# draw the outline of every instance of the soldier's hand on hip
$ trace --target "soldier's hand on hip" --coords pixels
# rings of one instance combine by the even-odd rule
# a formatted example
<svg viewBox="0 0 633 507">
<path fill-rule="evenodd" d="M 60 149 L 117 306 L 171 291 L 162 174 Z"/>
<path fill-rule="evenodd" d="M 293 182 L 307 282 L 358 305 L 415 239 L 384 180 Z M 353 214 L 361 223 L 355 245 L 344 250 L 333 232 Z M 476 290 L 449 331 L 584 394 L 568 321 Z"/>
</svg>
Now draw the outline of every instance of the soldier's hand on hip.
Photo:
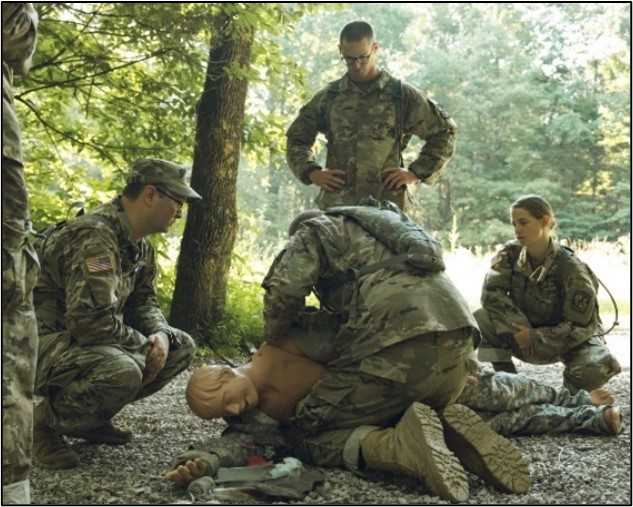
<svg viewBox="0 0 633 507">
<path fill-rule="evenodd" d="M 153 381 L 164 366 L 166 362 L 169 349 L 169 338 L 164 332 L 158 332 L 149 336 L 148 339 L 150 346 L 147 353 L 145 369 L 143 373 L 143 386 Z"/>
<path fill-rule="evenodd" d="M 419 178 L 412 172 L 399 168 L 392 167 L 384 170 L 382 174 L 384 185 L 390 190 L 394 191 L 406 186 L 406 185 L 418 182 Z"/>
<path fill-rule="evenodd" d="M 309 173 L 309 179 L 316 185 L 327 191 L 332 192 L 338 191 L 345 185 L 346 179 L 346 174 L 344 171 L 333 169 L 328 169 L 327 168 L 320 170 L 314 170 Z"/>
</svg>

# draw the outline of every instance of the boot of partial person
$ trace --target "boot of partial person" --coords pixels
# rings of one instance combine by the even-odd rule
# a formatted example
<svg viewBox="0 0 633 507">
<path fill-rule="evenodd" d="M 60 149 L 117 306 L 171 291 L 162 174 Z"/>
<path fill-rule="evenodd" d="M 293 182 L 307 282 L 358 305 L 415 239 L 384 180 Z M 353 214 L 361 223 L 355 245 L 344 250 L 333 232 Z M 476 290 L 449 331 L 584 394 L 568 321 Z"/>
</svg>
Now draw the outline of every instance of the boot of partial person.
<svg viewBox="0 0 633 507">
<path fill-rule="evenodd" d="M 492 362 L 492 365 L 495 372 L 505 372 L 514 374 L 518 373 L 515 365 L 511 359 L 509 361 L 504 361 Z"/>
<path fill-rule="evenodd" d="M 30 496 L 30 483 L 28 478 L 24 480 L 8 484 L 2 486 L 2 505 L 27 505 L 31 503 Z"/>
<path fill-rule="evenodd" d="M 70 432 L 64 434 L 76 438 L 81 438 L 93 443 L 100 443 L 112 445 L 122 445 L 131 441 L 132 437 L 132 433 L 128 431 L 114 427 L 111 421 L 108 421 L 100 427 L 91 430 Z"/>
<path fill-rule="evenodd" d="M 71 450 L 64 441 L 62 436 L 56 433 L 54 429 L 49 426 L 47 415 L 48 411 L 47 400 L 35 407 L 34 412 L 33 435 L 33 456 L 36 462 L 45 467 L 55 469 L 65 469 L 77 467 L 80 461 L 78 454 Z"/>
<path fill-rule="evenodd" d="M 408 409 L 394 428 L 379 429 L 368 433 L 361 441 L 362 456 L 368 468 L 403 473 L 423 481 L 435 495 L 453 502 L 462 502 L 467 500 L 469 493 L 468 481 L 464 470 L 456 457 L 446 446 L 441 423 L 433 409 L 416 401 Z"/>
<path fill-rule="evenodd" d="M 455 453 L 466 469 L 503 491 L 514 493 L 526 493 L 530 486 L 530 478 L 529 469 L 520 452 L 509 440 L 499 435 L 479 416 L 471 409 L 462 405 L 455 404 L 447 407 L 441 413 L 440 417 L 444 426 L 444 433 L 448 447 Z"/>
</svg>

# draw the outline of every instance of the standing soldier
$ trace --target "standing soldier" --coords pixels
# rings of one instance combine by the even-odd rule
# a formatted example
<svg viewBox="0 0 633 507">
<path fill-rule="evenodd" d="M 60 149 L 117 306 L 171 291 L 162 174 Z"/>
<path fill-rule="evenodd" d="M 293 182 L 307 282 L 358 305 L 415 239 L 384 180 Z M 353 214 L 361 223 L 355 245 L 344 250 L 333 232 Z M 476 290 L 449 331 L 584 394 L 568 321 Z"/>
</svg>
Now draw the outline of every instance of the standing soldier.
<svg viewBox="0 0 633 507">
<path fill-rule="evenodd" d="M 362 198 L 372 196 L 381 200 L 390 200 L 403 209 L 406 185 L 420 181 L 429 184 L 435 181 L 454 152 L 456 124 L 437 104 L 378 67 L 377 62 L 378 43 L 374 39 L 373 30 L 367 22 L 357 21 L 345 26 L 341 32 L 339 50 L 348 70 L 342 78 L 332 82 L 314 96 L 301 110 L 298 116 L 287 131 L 287 161 L 294 174 L 305 184 L 314 183 L 322 189 L 316 203 L 322 209 L 333 206 L 355 204 Z M 407 169 L 403 169 L 402 152 L 412 134 L 426 141 L 419 156 Z M 312 147 L 319 132 L 325 135 L 328 143 L 326 167 L 322 168 L 315 161 Z"/>
<path fill-rule="evenodd" d="M 2 8 L 2 260 L 2 494 L 3 504 L 30 504 L 30 488 L 29 477 L 31 465 L 33 407 L 32 402 L 37 346 L 37 328 L 32 300 L 32 290 L 37 280 L 38 266 L 37 257 L 32 247 L 28 242 L 26 233 L 30 226 L 27 192 L 24 176 L 19 126 L 14 105 L 12 85 L 14 73 L 25 75 L 29 69 L 36 44 L 38 15 L 30 3 L 3 3 Z"/>
</svg>

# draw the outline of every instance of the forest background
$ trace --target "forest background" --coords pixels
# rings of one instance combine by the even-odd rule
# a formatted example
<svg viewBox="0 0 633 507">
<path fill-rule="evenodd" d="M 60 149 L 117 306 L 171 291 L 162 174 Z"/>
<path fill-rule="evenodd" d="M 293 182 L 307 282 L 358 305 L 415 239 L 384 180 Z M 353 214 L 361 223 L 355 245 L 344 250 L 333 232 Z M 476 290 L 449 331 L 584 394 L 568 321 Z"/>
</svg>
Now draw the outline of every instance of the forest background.
<svg viewBox="0 0 633 507">
<path fill-rule="evenodd" d="M 159 254 L 158 296 L 161 304 L 170 317 L 171 322 L 192 322 L 196 340 L 226 354 L 238 348 L 246 350 L 262 341 L 261 281 L 275 254 L 284 246 L 288 222 L 300 211 L 313 206 L 316 189 L 295 180 L 285 162 L 285 131 L 302 106 L 317 90 L 346 72 L 337 48 L 339 30 L 348 22 L 362 18 L 375 27 L 381 65 L 440 103 L 454 118 L 458 126 L 457 153 L 436 185 L 413 187 L 409 214 L 444 243 L 449 273 L 474 310 L 491 255 L 500 244 L 513 237 L 507 207 L 519 195 L 532 192 L 547 196 L 556 211 L 560 237 L 574 248 L 616 295 L 623 323 L 630 312 L 630 3 L 431 4 L 199 3 L 37 3 L 40 25 L 38 48 L 30 75 L 17 83 L 16 100 L 23 131 L 30 202 L 35 230 L 111 199 L 123 185 L 130 162 L 141 157 L 160 157 L 193 166 L 194 175 L 215 174 L 214 185 L 201 189 L 207 204 L 191 204 L 187 227 L 184 219 L 165 236 L 151 238 Z M 219 282 L 192 288 L 177 263 L 183 231 L 191 237 L 217 238 L 224 248 L 211 248 L 195 261 L 203 271 L 209 257 Z M 226 153 L 228 145 L 238 146 L 240 156 L 213 162 L 199 155 L 203 140 L 211 153 Z M 218 82 L 225 85 L 214 110 L 203 107 Z M 608 326 L 612 309 L 603 290 L 599 302 Z M 222 137 L 228 119 L 240 137 L 232 143 Z M 213 217 L 205 230 L 191 216 L 206 212 Z M 412 161 L 421 144 L 413 141 L 405 153 L 405 164 Z M 204 141 L 200 134 L 207 117 L 213 137 Z M 238 104 L 233 117 L 223 116 L 223 104 Z M 239 58 L 216 56 L 227 48 L 237 48 Z M 213 303 L 197 315 L 197 304 Z M 324 159 L 324 139 L 319 139 L 320 157 Z M 182 257 L 191 253 L 183 241 Z M 243 97 L 233 85 L 243 84 Z M 221 196 L 225 203 L 212 208 Z"/>
</svg>

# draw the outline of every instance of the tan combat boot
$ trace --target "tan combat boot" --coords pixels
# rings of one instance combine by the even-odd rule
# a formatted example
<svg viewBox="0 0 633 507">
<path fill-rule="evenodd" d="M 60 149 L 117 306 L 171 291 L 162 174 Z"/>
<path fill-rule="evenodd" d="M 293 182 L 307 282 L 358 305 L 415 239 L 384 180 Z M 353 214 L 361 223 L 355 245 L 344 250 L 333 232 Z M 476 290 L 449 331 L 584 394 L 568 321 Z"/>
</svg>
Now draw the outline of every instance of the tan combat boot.
<svg viewBox="0 0 633 507">
<path fill-rule="evenodd" d="M 48 402 L 44 401 L 34 408 L 33 437 L 33 456 L 37 463 L 47 468 L 58 469 L 65 469 L 77 467 L 79 463 L 79 456 L 75 452 L 68 448 L 61 435 L 59 435 L 49 426 L 47 417 L 48 407 Z"/>
<path fill-rule="evenodd" d="M 453 404 L 444 409 L 440 416 L 444 427 L 444 433 L 448 447 L 455 453 L 466 469 L 503 491 L 515 493 L 526 493 L 530 486 L 530 476 L 528 467 L 519 450 L 507 439 L 499 435 L 479 416 L 471 409 L 463 405 Z"/>
<path fill-rule="evenodd" d="M 465 472 L 455 455 L 449 450 L 445 444 L 441 422 L 433 409 L 416 401 L 407 410 L 395 427 L 377 430 L 368 433 L 361 441 L 362 455 L 367 466 L 372 469 L 399 472 L 422 480 L 433 493 L 442 498 L 455 502 L 462 502 L 467 500 L 469 493 L 468 483 Z"/>
</svg>

